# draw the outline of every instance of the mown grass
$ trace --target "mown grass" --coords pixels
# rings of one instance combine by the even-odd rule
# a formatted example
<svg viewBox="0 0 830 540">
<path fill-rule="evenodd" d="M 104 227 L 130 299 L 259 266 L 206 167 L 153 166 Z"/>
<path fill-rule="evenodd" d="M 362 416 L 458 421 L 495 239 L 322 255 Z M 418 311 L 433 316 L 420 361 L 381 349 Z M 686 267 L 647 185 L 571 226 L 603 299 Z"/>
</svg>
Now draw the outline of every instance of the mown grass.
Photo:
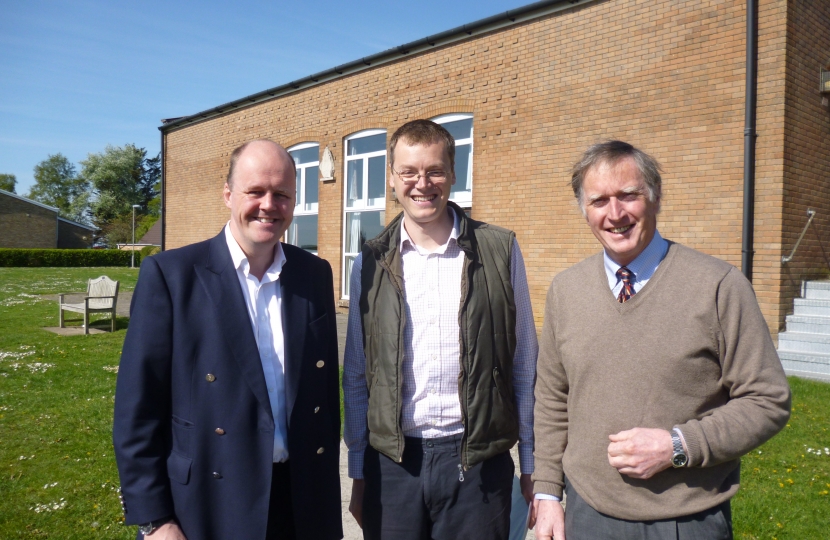
<svg viewBox="0 0 830 540">
<path fill-rule="evenodd" d="M 61 337 L 40 328 L 57 325 L 57 304 L 38 295 L 84 290 L 87 279 L 104 274 L 121 281 L 121 291 L 133 290 L 139 271 L 122 268 L 0 268 L 0 539 L 44 538 L 61 539 L 112 538 L 134 539 L 135 527 L 124 527 L 117 493 L 118 479 L 111 444 L 111 426 L 115 373 L 128 319 L 119 319 L 118 332 L 94 335 Z M 830 385 L 791 378 L 794 399 L 792 420 L 783 432 L 742 460 L 742 487 L 732 504 L 736 539 L 830 539 Z"/>
<path fill-rule="evenodd" d="M 830 385 L 790 377 L 790 384 L 793 394 L 792 418 L 783 431 L 764 445 L 742 458 L 741 489 L 733 500 L 733 518 L 736 539 L 830 539 Z"/>
<path fill-rule="evenodd" d="M 0 268 L 0 539 L 31 538 L 135 538 L 135 529 L 123 527 L 117 491 L 118 479 L 111 443 L 112 408 L 115 378 L 127 320 L 119 320 L 119 329 L 114 333 L 62 337 L 42 330 L 43 326 L 57 326 L 58 309 L 55 301 L 45 300 L 38 295 L 85 290 L 87 279 L 104 274 L 121 281 L 121 290 L 133 290 L 139 271 L 121 268 Z"/>
</svg>

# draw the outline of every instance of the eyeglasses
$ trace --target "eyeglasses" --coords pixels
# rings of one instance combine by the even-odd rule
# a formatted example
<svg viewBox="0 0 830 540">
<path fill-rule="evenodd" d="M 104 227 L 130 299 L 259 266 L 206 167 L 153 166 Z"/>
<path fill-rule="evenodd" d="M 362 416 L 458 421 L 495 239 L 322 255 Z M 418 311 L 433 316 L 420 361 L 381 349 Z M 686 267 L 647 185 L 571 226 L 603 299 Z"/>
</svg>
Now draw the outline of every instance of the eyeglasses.
<svg viewBox="0 0 830 540">
<path fill-rule="evenodd" d="M 400 177 L 405 182 L 417 182 L 422 176 L 427 180 L 434 182 L 443 182 L 447 177 L 447 173 L 442 170 L 437 170 L 429 171 L 423 174 L 419 174 L 418 172 L 410 170 L 401 171 L 397 171 L 392 167 L 392 171 Z"/>
</svg>

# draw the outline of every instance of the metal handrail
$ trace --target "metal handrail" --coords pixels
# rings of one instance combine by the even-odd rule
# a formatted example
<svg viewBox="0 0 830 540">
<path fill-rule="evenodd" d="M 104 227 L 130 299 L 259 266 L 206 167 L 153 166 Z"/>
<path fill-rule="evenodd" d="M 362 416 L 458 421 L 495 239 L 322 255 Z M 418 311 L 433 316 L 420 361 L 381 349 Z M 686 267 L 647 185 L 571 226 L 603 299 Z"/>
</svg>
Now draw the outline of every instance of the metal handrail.
<svg viewBox="0 0 830 540">
<path fill-rule="evenodd" d="M 808 209 L 807 212 L 809 218 L 800 235 L 791 252 L 789 256 L 783 256 L 781 260 L 783 265 L 790 262 L 793 258 L 804 236 L 816 213 L 814 209 Z"/>
</svg>

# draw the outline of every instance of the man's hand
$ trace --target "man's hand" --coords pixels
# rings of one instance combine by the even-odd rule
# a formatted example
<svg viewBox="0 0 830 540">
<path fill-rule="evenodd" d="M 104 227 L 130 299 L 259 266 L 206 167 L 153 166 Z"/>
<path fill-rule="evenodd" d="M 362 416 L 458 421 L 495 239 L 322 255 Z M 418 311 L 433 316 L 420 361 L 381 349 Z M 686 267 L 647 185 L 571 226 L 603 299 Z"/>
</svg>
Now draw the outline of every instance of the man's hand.
<svg viewBox="0 0 830 540">
<path fill-rule="evenodd" d="M 521 492 L 525 500 L 529 504 L 531 504 L 534 498 L 533 487 L 534 484 L 531 478 L 531 474 L 520 474 L 520 484 Z"/>
<path fill-rule="evenodd" d="M 671 467 L 671 458 L 673 454 L 673 447 L 670 432 L 661 429 L 635 428 L 630 430 L 622 431 L 616 434 L 609 435 L 610 443 L 607 451 L 609 463 L 622 474 L 639 479 L 648 479 L 661 471 Z"/>
<path fill-rule="evenodd" d="M 365 480 L 361 479 L 353 479 L 351 497 L 349 506 L 349 510 L 362 530 L 363 527 L 362 522 L 362 512 L 363 500 L 365 485 Z"/>
<path fill-rule="evenodd" d="M 565 540 L 564 521 L 564 509 L 559 501 L 535 499 L 533 502 L 533 513 L 530 526 L 536 526 L 534 530 L 537 540 Z"/>
<path fill-rule="evenodd" d="M 181 529 L 175 521 L 171 521 L 164 524 L 150 534 L 144 537 L 149 538 L 153 540 L 187 540 Z"/>
</svg>

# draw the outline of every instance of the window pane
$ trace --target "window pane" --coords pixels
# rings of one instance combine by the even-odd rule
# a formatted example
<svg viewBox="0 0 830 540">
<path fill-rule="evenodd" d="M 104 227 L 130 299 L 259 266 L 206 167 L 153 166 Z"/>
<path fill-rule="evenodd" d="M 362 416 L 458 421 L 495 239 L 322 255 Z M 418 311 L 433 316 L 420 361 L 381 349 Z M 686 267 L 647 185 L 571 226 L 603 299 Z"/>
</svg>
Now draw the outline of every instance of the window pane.
<svg viewBox="0 0 830 540">
<path fill-rule="evenodd" d="M 311 252 L 317 252 L 318 215 L 307 215 L 305 216 L 297 216 L 295 217 L 289 230 L 289 237 L 288 242 L 301 248 Z"/>
<path fill-rule="evenodd" d="M 295 202 L 295 207 L 299 207 L 301 205 L 302 189 L 302 169 L 297 168 L 296 171 L 296 190 L 297 190 Z"/>
<path fill-rule="evenodd" d="M 454 197 L 458 194 L 464 192 L 470 192 L 472 188 L 470 171 L 471 145 L 466 144 L 456 147 L 455 168 L 456 183 L 452 186 L 451 193 L 451 197 Z"/>
<path fill-rule="evenodd" d="M 473 119 L 470 118 L 441 124 L 456 140 L 471 138 Z"/>
<path fill-rule="evenodd" d="M 319 166 L 314 166 L 305 168 L 304 205 L 304 210 L 314 210 L 318 202 L 319 170 Z"/>
<path fill-rule="evenodd" d="M 386 156 L 376 156 L 378 157 L 369 158 L 368 163 L 369 174 L 368 183 L 368 206 L 382 205 L 384 203 L 386 178 L 385 172 Z"/>
<path fill-rule="evenodd" d="M 347 167 L 346 207 L 355 207 L 355 203 L 363 198 L 363 159 L 359 159 L 348 162 Z"/>
<path fill-rule="evenodd" d="M 356 138 L 348 141 L 347 155 L 349 156 L 376 151 L 385 150 L 386 144 L 386 133 L 382 133 L 376 135 L 365 137 Z"/>
<path fill-rule="evenodd" d="M 298 150 L 293 150 L 289 152 L 297 165 L 311 162 L 315 162 L 319 160 L 319 146 L 315 146 Z"/>
<path fill-rule="evenodd" d="M 384 228 L 383 219 L 385 212 L 377 211 L 361 212 L 347 213 L 346 218 L 346 247 L 345 252 L 355 254 L 360 252 L 365 242 L 380 234 Z"/>
<path fill-rule="evenodd" d="M 349 295 L 350 291 L 350 280 L 352 272 L 352 268 L 356 257 L 354 256 L 345 256 L 345 271 L 344 288 L 343 295 L 345 296 Z M 355 299 L 356 301 L 359 299 Z"/>
</svg>

